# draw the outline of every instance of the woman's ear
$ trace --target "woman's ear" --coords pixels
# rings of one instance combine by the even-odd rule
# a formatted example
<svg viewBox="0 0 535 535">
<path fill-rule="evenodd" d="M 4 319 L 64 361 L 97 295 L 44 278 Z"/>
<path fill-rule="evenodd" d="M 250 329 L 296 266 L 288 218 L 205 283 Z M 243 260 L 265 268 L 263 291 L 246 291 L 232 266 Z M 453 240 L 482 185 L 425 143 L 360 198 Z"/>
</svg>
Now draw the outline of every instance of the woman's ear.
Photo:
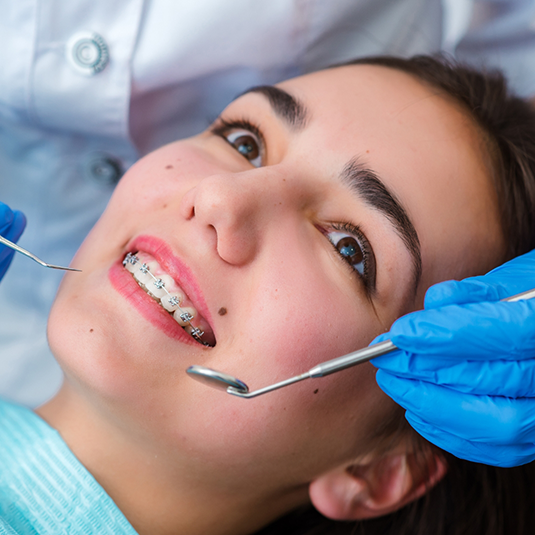
<svg viewBox="0 0 535 535">
<path fill-rule="evenodd" d="M 336 520 L 357 520 L 382 516 L 398 510 L 410 502 L 419 498 L 440 481 L 447 471 L 446 463 L 437 452 L 429 448 L 426 452 L 410 453 L 388 453 L 365 464 L 355 464 L 326 473 L 311 483 L 309 489 L 310 498 L 315 508 L 326 517 Z"/>
</svg>

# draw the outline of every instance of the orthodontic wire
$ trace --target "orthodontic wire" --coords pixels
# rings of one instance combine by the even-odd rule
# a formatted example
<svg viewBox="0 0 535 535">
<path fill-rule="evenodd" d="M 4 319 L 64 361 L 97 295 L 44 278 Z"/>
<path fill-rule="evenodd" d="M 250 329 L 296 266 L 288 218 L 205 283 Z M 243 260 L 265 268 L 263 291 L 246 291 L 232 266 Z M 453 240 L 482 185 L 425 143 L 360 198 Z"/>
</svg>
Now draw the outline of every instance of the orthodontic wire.
<svg viewBox="0 0 535 535">
<path fill-rule="evenodd" d="M 180 316 L 182 320 L 188 323 L 192 330 L 191 334 L 196 340 L 205 345 L 210 345 L 206 342 L 202 341 L 201 338 L 205 333 L 190 323 L 193 318 L 191 314 L 183 310 L 179 305 L 180 304 L 174 302 L 179 300 L 174 296 L 165 288 L 165 284 L 163 280 L 155 276 L 150 270 L 149 265 L 145 262 L 141 264 L 140 271 L 145 274 L 149 274 L 152 278 L 153 282 L 157 289 L 162 289 L 166 292 L 169 302 L 172 306 L 176 306 L 181 313 Z M 128 252 L 123 261 L 123 267 L 128 263 L 134 265 L 140 263 L 139 258 L 134 254 Z M 147 290 L 151 291 L 148 287 Z"/>
</svg>

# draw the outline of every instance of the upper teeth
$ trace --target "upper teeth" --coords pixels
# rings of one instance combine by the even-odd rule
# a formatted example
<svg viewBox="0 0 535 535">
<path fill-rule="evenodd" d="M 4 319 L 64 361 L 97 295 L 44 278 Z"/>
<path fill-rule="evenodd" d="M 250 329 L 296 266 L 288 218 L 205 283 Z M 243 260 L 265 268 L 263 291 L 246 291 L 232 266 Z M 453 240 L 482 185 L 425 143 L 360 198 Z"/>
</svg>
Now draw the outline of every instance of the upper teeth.
<svg viewBox="0 0 535 535">
<path fill-rule="evenodd" d="M 205 333 L 200 329 L 194 326 L 190 323 L 197 315 L 196 308 L 179 305 L 185 300 L 184 294 L 180 290 L 169 291 L 176 283 L 169 275 L 162 273 L 162 269 L 156 261 L 144 262 L 135 254 L 128 253 L 123 261 L 124 268 L 131 272 L 141 287 L 167 310 L 182 327 L 197 340 L 202 342 L 201 336 Z"/>
</svg>

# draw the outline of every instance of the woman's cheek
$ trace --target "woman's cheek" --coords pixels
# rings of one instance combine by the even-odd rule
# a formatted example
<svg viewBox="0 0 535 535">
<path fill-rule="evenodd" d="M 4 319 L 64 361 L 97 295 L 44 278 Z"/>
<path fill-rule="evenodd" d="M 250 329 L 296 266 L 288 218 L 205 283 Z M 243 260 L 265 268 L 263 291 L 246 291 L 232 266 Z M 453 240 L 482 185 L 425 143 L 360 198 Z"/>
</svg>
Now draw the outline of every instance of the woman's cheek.
<svg viewBox="0 0 535 535">
<path fill-rule="evenodd" d="M 256 316 L 257 327 L 250 330 L 258 333 L 256 345 L 260 348 L 270 348 L 265 360 L 261 365 L 266 383 L 268 377 L 274 382 L 305 372 L 321 362 L 341 356 L 366 346 L 378 334 L 382 331 L 382 326 L 368 304 L 357 308 L 352 304 L 324 295 L 319 299 L 311 299 L 307 296 L 304 300 L 280 298 L 274 306 L 265 310 L 264 314 Z"/>
</svg>

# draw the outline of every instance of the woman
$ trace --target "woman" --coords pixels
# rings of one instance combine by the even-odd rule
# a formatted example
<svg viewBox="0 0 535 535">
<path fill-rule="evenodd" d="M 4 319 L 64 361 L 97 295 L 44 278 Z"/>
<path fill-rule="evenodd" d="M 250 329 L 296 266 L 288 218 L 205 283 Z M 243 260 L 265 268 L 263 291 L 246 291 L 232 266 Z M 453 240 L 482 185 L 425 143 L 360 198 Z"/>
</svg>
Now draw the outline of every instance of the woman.
<svg viewBox="0 0 535 535">
<path fill-rule="evenodd" d="M 61 514 L 98 525 L 99 534 L 116 522 L 112 532 L 137 533 L 252 533 L 311 501 L 322 514 L 336 520 L 350 521 L 384 517 L 422 498 L 454 468 L 439 451 L 417 441 L 403 423 L 399 408 L 376 386 L 373 366 L 367 364 L 312 383 L 302 383 L 253 400 L 239 400 L 193 382 L 183 371 L 195 363 L 234 373 L 255 388 L 301 372 L 315 364 L 366 345 L 401 315 L 421 307 L 426 288 L 439 281 L 484 273 L 510 256 L 510 229 L 503 219 L 502 188 L 496 142 L 456 96 L 399 68 L 362 64 L 344 66 L 249 91 L 231 104 L 208 131 L 196 137 L 168 145 L 146 156 L 123 177 L 106 211 L 75 256 L 74 265 L 84 273 L 66 275 L 51 313 L 48 331 L 49 343 L 66 376 L 61 392 L 36 413 L 59 433 L 76 458 L 59 446 L 44 422 L 13 406 L 4 405 L 4 414 L 21 444 L 31 434 L 16 431 L 16 421 L 31 421 L 38 434 L 21 449 L 5 438 L 3 459 L 43 459 L 66 468 L 54 485 L 61 490 L 66 480 L 76 487 L 75 514 L 65 496 L 33 499 L 34 509 L 20 505 L 29 499 L 15 477 L 3 484 L 2 518 L 14 530 L 58 531 Z M 169 294 L 180 302 L 166 305 L 159 301 Z M 449 69 L 429 61 L 427 69 Z M 520 200 L 533 208 L 533 197 Z"/>
</svg>

